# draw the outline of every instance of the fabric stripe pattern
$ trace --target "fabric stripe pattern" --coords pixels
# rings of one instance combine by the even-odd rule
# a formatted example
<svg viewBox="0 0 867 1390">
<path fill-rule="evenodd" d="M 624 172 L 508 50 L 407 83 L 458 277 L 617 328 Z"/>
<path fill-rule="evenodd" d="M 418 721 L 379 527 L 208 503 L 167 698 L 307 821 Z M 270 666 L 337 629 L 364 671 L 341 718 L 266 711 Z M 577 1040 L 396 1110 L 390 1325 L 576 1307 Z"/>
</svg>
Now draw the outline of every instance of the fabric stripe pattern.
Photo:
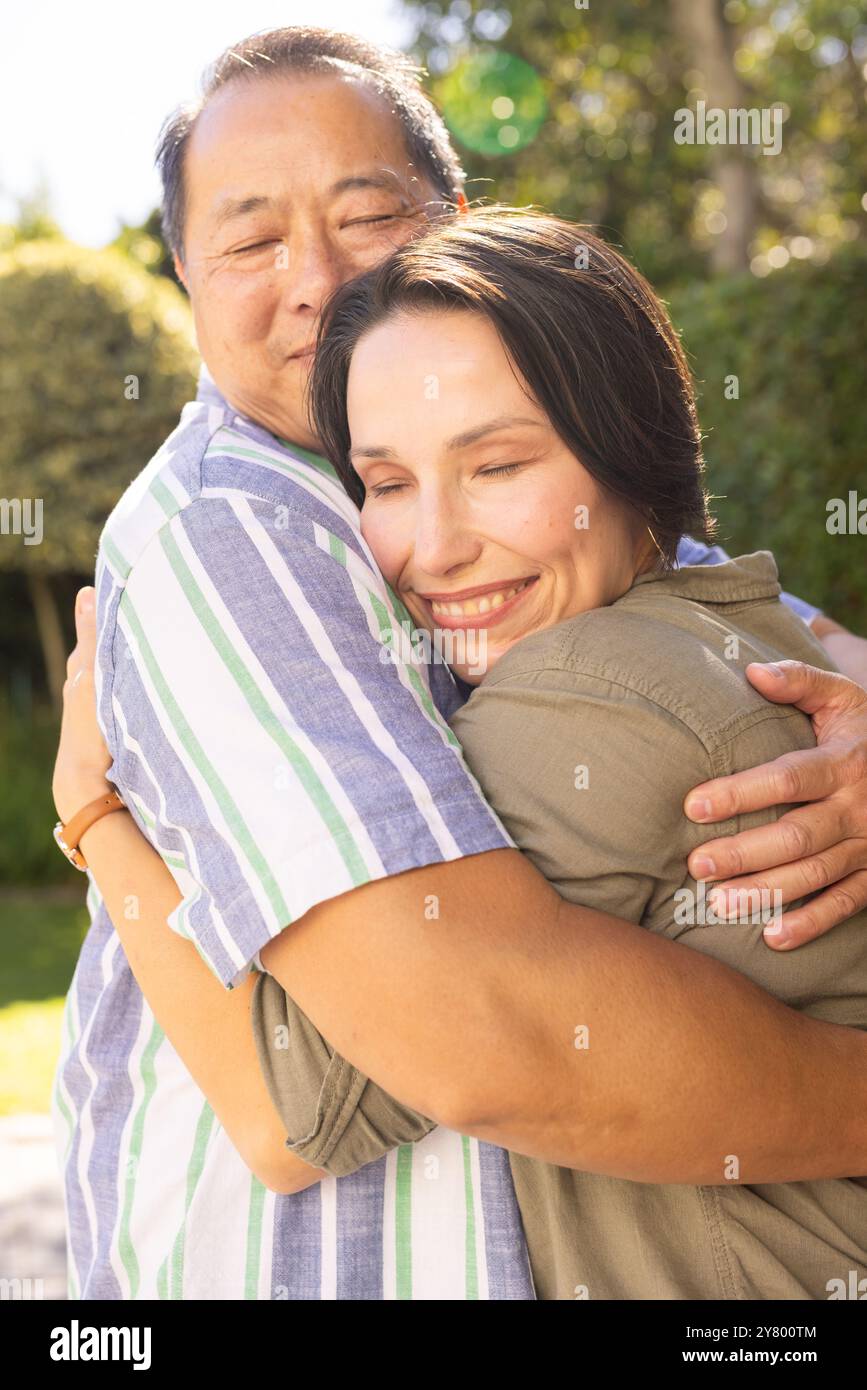
<svg viewBox="0 0 867 1390">
<path fill-rule="evenodd" d="M 178 428 L 124 495 L 106 525 L 97 562 L 98 710 L 113 760 L 110 773 L 142 830 L 171 869 L 183 897 L 170 925 L 190 940 L 225 988 L 244 979 L 266 942 L 319 901 L 376 878 L 512 843 L 471 776 L 447 721 L 462 699 L 446 667 L 381 659 L 409 617 L 376 569 L 360 533 L 357 510 L 324 460 L 286 444 L 231 409 L 203 370 L 196 401 L 184 408 Z M 70 1297 L 88 1299 L 533 1299 L 532 1283 L 506 1153 L 444 1129 L 353 1175 L 289 1196 L 270 1193 L 247 1170 L 139 992 L 93 882 L 88 897 L 91 921 L 65 1006 L 62 1050 L 53 1093 L 55 1132 L 65 1179 Z"/>
</svg>

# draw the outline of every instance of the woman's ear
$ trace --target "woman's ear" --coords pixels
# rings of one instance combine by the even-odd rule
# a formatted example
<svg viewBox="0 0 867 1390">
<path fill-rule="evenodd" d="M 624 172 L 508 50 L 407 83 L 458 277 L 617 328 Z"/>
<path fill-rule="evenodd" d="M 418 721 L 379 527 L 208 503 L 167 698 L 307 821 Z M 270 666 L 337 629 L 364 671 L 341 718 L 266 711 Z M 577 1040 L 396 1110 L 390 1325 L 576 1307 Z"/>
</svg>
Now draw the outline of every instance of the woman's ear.
<svg viewBox="0 0 867 1390">
<path fill-rule="evenodd" d="M 462 191 L 458 193 L 456 201 L 457 207 L 458 214 L 469 214 L 469 205 L 465 195 Z"/>
</svg>

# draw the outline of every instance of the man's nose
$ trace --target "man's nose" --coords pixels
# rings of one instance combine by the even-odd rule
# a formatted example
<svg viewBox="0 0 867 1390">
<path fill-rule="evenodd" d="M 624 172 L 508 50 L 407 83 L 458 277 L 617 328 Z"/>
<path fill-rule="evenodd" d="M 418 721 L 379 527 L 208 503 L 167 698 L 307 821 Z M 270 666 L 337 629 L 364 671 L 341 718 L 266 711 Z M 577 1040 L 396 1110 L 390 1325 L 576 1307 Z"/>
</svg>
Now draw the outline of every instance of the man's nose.
<svg viewBox="0 0 867 1390">
<path fill-rule="evenodd" d="M 286 291 L 289 307 L 295 312 L 310 312 L 318 316 L 329 297 L 349 275 L 344 273 L 338 255 L 325 237 L 312 233 L 297 238 L 287 251 L 287 282 Z"/>
</svg>

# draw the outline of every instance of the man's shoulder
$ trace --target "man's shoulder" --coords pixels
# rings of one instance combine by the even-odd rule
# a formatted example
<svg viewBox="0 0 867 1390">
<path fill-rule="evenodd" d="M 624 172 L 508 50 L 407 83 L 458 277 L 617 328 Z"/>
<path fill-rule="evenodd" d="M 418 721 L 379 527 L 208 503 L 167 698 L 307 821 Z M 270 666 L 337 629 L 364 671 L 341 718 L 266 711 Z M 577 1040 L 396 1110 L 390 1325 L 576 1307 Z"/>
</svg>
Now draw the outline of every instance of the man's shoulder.
<svg viewBox="0 0 867 1390">
<path fill-rule="evenodd" d="M 211 440 L 219 435 L 227 422 L 228 412 L 226 407 L 204 399 L 195 399 L 184 406 L 176 427 L 126 489 L 109 515 L 100 537 L 97 570 L 109 569 L 116 584 L 125 585 L 132 570 L 152 539 L 172 517 L 201 496 L 203 463 Z"/>
<path fill-rule="evenodd" d="M 97 570 L 109 570 L 115 583 L 124 588 L 138 562 L 164 528 L 184 512 L 221 502 L 233 506 L 239 527 L 244 527 L 244 510 L 237 505 L 240 499 L 260 503 L 273 512 L 276 527 L 302 523 L 312 532 L 316 524 L 343 535 L 343 539 L 355 545 L 359 533 L 358 512 L 329 466 L 283 443 L 223 403 L 205 397 L 186 404 L 176 428 L 126 490 L 108 518 L 100 539 Z"/>
</svg>

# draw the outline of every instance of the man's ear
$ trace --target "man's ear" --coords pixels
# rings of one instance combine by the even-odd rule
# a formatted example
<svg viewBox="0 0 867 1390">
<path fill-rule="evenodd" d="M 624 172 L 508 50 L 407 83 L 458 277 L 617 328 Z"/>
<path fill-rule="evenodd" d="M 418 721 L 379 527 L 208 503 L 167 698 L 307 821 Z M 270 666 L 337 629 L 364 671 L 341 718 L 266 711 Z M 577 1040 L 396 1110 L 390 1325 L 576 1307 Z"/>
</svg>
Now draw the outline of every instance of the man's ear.
<svg viewBox="0 0 867 1390">
<path fill-rule="evenodd" d="M 176 252 L 173 256 L 173 264 L 176 276 L 189 294 L 189 288 L 183 263 Z"/>
</svg>

